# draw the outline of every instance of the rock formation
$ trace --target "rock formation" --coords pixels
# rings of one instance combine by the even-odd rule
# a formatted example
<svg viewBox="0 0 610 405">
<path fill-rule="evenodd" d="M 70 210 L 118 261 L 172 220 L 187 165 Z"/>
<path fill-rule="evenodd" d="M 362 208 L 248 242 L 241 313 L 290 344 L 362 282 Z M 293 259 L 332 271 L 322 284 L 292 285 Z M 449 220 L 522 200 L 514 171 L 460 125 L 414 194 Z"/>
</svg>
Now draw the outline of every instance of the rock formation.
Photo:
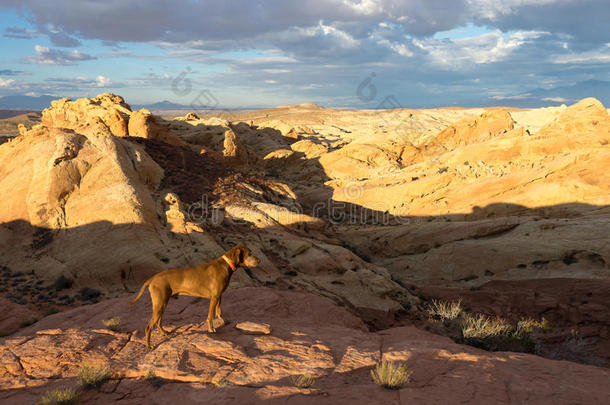
<svg viewBox="0 0 610 405">
<path fill-rule="evenodd" d="M 200 322 L 204 319 L 202 302 L 187 296 L 171 301 L 165 314 L 165 324 L 170 333 L 166 338 L 153 333 L 154 351 L 146 351 L 142 329 L 150 309 L 149 301 L 142 301 L 131 307 L 127 305 L 128 297 L 114 299 L 53 315 L 0 342 L 0 401 L 4 403 L 33 403 L 48 391 L 78 385 L 77 375 L 82 365 L 109 366 L 113 376 L 98 389 L 85 391 L 81 400 L 86 403 L 137 403 L 175 401 L 178 396 L 183 404 L 236 402 L 241 403 L 298 403 L 417 404 L 465 402 L 474 403 L 603 403 L 610 394 L 608 369 L 562 361 L 547 360 L 533 355 L 504 352 L 493 353 L 453 343 L 450 339 L 411 327 L 390 328 L 379 332 L 368 332 L 362 321 L 329 300 L 315 295 L 264 288 L 245 288 L 228 291 L 223 298 L 224 312 L 233 320 L 213 335 L 208 334 Z M 411 380 L 398 391 L 386 390 L 374 384 L 369 371 L 380 361 L 404 362 L 413 372 Z M 293 385 L 291 377 L 308 375 L 315 380 L 310 388 L 298 388 Z M 102 321 L 114 316 L 121 316 L 117 332 L 103 329 Z M 246 329 L 235 325 L 250 324 Z"/>
<path fill-rule="evenodd" d="M 541 356 L 607 367 L 610 360 L 608 273 L 610 269 L 610 116 L 598 100 L 586 99 L 572 106 L 542 110 L 456 109 L 364 111 L 336 110 L 309 104 L 227 114 L 193 114 L 168 120 L 144 110 L 132 111 L 120 96 L 105 94 L 89 99 L 55 101 L 42 114 L 40 125 L 19 128 L 0 148 L 0 298 L 24 320 L 0 316 L 0 332 L 13 335 L 0 341 L 0 385 L 14 389 L 1 392 L 0 400 L 28 401 L 73 378 L 82 359 L 110 362 L 119 376 L 101 390 L 87 394 L 93 402 L 126 399 L 136 404 L 153 395 L 150 383 L 140 379 L 152 370 L 167 383 L 154 394 L 156 399 L 183 390 L 192 396 L 220 402 L 228 397 L 330 402 L 359 398 L 364 402 L 445 402 L 449 400 L 508 402 L 601 402 L 608 370 L 514 353 L 490 353 L 458 345 L 445 338 L 419 329 L 430 326 L 425 311 L 431 299 L 462 299 L 470 310 L 511 321 L 548 316 L 554 331 L 536 342 Z M 193 319 L 202 313 L 201 304 L 187 297 L 170 302 L 168 321 L 175 330 L 153 353 L 145 353 L 136 329 L 142 329 L 147 306 L 127 310 L 125 294 L 134 292 L 147 277 L 166 268 L 192 266 L 213 259 L 240 242 L 262 259 L 259 267 L 234 273 L 225 310 L 244 325 L 245 332 L 226 325 L 217 336 L 207 336 Z M 396 393 L 383 392 L 369 380 L 370 367 L 381 359 L 405 360 L 414 370 L 414 382 Z M 312 389 L 299 389 L 286 383 L 293 374 L 311 374 L 320 379 Z M 120 332 L 101 331 L 100 320 L 116 315 L 123 317 Z M 213 391 L 209 384 L 234 384 L 231 389 Z M 66 311 L 26 325 L 57 309 Z M 57 353 L 74 353 L 59 361 Z"/>
</svg>

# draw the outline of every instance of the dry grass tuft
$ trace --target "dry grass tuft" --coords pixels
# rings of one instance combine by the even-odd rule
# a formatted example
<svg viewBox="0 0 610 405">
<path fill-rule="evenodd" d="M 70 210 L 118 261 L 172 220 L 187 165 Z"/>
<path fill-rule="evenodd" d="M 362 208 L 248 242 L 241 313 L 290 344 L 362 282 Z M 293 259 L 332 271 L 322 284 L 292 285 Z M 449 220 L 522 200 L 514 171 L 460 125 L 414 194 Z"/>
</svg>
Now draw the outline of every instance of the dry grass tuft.
<svg viewBox="0 0 610 405">
<path fill-rule="evenodd" d="M 461 304 L 462 302 L 461 299 L 457 301 L 449 301 L 433 300 L 427 310 L 428 314 L 433 318 L 439 318 L 444 321 L 445 320 L 453 320 L 459 317 L 463 310 Z"/>
<path fill-rule="evenodd" d="M 43 396 L 39 399 L 38 404 L 43 405 L 73 405 L 78 403 L 80 392 L 72 388 L 66 388 L 64 389 L 59 389 L 48 392 Z"/>
<path fill-rule="evenodd" d="M 102 320 L 102 324 L 108 329 L 112 331 L 118 331 L 120 326 L 120 320 L 121 320 L 119 316 L 116 316 L 106 320 Z"/>
<path fill-rule="evenodd" d="M 389 389 L 399 389 L 404 384 L 408 382 L 413 371 L 409 370 L 405 364 L 398 364 L 391 362 L 384 361 L 376 365 L 375 370 L 371 370 L 371 375 L 375 383 L 380 386 Z"/>
<path fill-rule="evenodd" d="M 506 323 L 506 321 L 500 318 L 489 318 L 484 315 L 467 315 L 462 324 L 462 333 L 465 338 L 473 338 L 484 339 L 501 335 L 508 335 L 511 331 L 511 326 Z"/>
<path fill-rule="evenodd" d="M 313 377 L 305 375 L 291 375 L 290 378 L 291 381 L 294 386 L 300 388 L 308 388 L 312 386 L 314 384 L 315 380 Z"/>
<path fill-rule="evenodd" d="M 214 382 L 213 383 L 216 388 L 221 389 L 221 390 L 234 385 L 233 383 L 225 379 L 221 379 L 220 381 Z"/>
<path fill-rule="evenodd" d="M 87 388 L 91 388 L 98 387 L 110 378 L 111 374 L 110 368 L 105 364 L 97 365 L 85 364 L 79 369 L 78 376 L 83 386 Z"/>
<path fill-rule="evenodd" d="M 525 333 L 528 334 L 538 330 L 539 331 L 548 332 L 551 328 L 549 322 L 543 317 L 541 321 L 537 321 L 532 318 L 527 318 L 525 319 L 519 320 L 517 324 L 516 333 L 521 335 Z"/>
</svg>

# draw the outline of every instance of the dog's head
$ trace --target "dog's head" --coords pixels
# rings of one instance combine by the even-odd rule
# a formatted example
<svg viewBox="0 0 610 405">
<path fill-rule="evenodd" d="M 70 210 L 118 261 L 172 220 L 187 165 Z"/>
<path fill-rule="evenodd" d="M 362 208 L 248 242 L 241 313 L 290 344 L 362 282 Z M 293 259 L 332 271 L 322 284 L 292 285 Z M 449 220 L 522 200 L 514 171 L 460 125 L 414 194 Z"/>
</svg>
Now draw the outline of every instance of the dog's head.
<svg viewBox="0 0 610 405">
<path fill-rule="evenodd" d="M 236 267 L 244 266 L 247 267 L 255 267 L 259 265 L 260 259 L 253 255 L 250 249 L 242 245 L 238 245 L 232 249 L 226 254 L 232 261 Z"/>
</svg>

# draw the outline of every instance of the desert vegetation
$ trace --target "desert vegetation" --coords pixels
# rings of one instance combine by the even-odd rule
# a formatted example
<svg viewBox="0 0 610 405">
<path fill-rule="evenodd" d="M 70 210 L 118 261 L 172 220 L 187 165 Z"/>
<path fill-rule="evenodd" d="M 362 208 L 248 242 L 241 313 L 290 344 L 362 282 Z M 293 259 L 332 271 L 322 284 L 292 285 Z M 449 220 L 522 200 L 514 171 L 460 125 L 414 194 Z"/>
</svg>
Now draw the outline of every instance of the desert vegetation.
<svg viewBox="0 0 610 405">
<path fill-rule="evenodd" d="M 78 403 L 80 396 L 80 392 L 73 388 L 65 388 L 63 389 L 58 389 L 50 391 L 40 398 L 38 402 L 39 405 L 74 405 Z"/>
<path fill-rule="evenodd" d="M 302 374 L 304 375 L 294 375 L 290 376 L 290 380 L 293 385 L 298 388 L 308 388 L 312 386 L 316 380 L 312 377 L 307 375 Z"/>
<path fill-rule="evenodd" d="M 459 317 L 463 309 L 461 303 L 462 303 L 461 299 L 457 301 L 446 301 L 435 299 L 433 299 L 431 303 L 427 308 L 427 312 L 433 319 L 448 320 L 453 320 Z"/>
<path fill-rule="evenodd" d="M 540 333 L 546 333 L 552 328 L 545 318 L 539 321 L 532 318 L 519 319 L 514 325 L 503 318 L 465 312 L 460 300 L 456 301 L 445 301 L 433 299 L 427 309 L 430 319 L 438 324 L 440 332 L 452 337 L 455 341 L 468 344 L 483 349 L 494 351 L 498 350 L 507 351 L 515 351 L 531 353 L 538 353 L 538 348 L 535 336 Z"/>
<path fill-rule="evenodd" d="M 408 382 L 413 371 L 408 368 L 405 364 L 384 361 L 377 364 L 373 370 L 371 370 L 371 377 L 376 384 L 384 388 L 391 389 L 398 389 Z"/>
<path fill-rule="evenodd" d="M 81 383 L 84 388 L 97 388 L 110 378 L 112 373 L 108 365 L 106 364 L 85 364 L 79 369 L 78 373 L 78 377 Z"/>
<path fill-rule="evenodd" d="M 118 331 L 120 327 L 121 318 L 118 316 L 117 316 L 104 320 L 102 320 L 102 324 L 108 329 L 112 331 Z"/>
</svg>

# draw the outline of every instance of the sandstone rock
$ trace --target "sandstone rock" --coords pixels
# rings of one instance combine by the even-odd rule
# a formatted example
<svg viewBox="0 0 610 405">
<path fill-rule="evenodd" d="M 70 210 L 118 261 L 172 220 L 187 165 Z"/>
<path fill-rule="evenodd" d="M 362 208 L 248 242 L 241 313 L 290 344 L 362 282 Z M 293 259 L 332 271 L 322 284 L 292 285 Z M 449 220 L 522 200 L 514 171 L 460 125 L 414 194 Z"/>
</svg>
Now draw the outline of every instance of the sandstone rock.
<svg viewBox="0 0 610 405">
<path fill-rule="evenodd" d="M 163 337 L 155 331 L 153 335 L 154 350 L 146 351 L 142 330 L 150 312 L 150 302 L 144 300 L 131 307 L 127 307 L 127 296 L 53 315 L 11 337 L 0 339 L 0 401 L 22 403 L 34 402 L 46 391 L 60 385 L 70 386 L 83 362 L 109 365 L 120 381 L 112 380 L 97 390 L 86 391 L 82 399 L 89 404 L 105 403 L 127 397 L 139 403 L 180 397 L 183 403 L 236 401 L 254 403 L 289 400 L 298 403 L 389 403 L 399 397 L 399 403 L 451 402 L 455 400 L 502 403 L 507 402 L 507 386 L 511 387 L 511 401 L 601 403 L 609 394 L 606 382 L 610 376 L 607 369 L 561 361 L 554 361 L 531 355 L 505 352 L 492 353 L 456 344 L 447 338 L 410 327 L 393 328 L 378 332 L 368 332 L 362 323 L 348 311 L 321 297 L 295 292 L 281 292 L 263 288 L 227 290 L 223 298 L 224 313 L 241 321 L 273 324 L 273 335 L 244 335 L 241 331 L 225 326 L 210 335 L 199 322 L 203 320 L 202 309 L 206 304 L 189 297 L 181 297 L 169 303 L 164 320 L 169 336 Z M 405 362 L 413 372 L 412 379 L 397 392 L 382 389 L 374 384 L 368 372 L 380 360 Z M 101 319 L 120 313 L 123 333 L 100 329 Z M 310 389 L 295 389 L 289 376 L 304 375 L 315 377 L 315 383 Z M 160 389 L 144 378 L 151 370 L 163 384 Z"/>
<path fill-rule="evenodd" d="M 53 101 L 50 108 L 43 110 L 42 115 L 42 124 L 49 128 L 64 128 L 76 130 L 81 127 L 85 127 L 93 122 L 94 118 L 98 118 L 110 131 L 115 136 L 123 137 L 128 136 L 128 122 L 131 111 L 129 105 L 125 103 L 122 97 L 110 93 L 106 93 L 90 99 L 85 98 L 74 101 L 67 98 Z"/>
<path fill-rule="evenodd" d="M 228 129 L 224 135 L 223 148 L 222 153 L 224 157 L 226 162 L 230 165 L 248 165 L 248 155 L 247 151 L 235 133 L 232 129 Z"/>
<path fill-rule="evenodd" d="M 441 147 L 447 150 L 453 150 L 458 147 L 477 142 L 483 142 L 489 140 L 495 136 L 509 131 L 514 128 L 514 122 L 511 116 L 508 112 L 500 110 L 492 110 L 482 114 L 474 120 L 466 119 L 452 125 L 438 134 L 432 143 L 435 147 Z"/>
<path fill-rule="evenodd" d="M 158 118 L 153 115 L 146 109 L 140 109 L 142 110 L 132 112 L 129 119 L 128 131 L 130 136 L 143 138 L 160 140 L 169 144 L 182 146 L 187 145 L 180 138 L 173 134 L 171 130 L 160 123 Z"/>
<path fill-rule="evenodd" d="M 244 322 L 240 322 L 235 325 L 235 328 L 247 334 L 261 335 L 267 335 L 271 334 L 271 325 L 264 323 L 258 323 L 246 321 Z"/>
</svg>

